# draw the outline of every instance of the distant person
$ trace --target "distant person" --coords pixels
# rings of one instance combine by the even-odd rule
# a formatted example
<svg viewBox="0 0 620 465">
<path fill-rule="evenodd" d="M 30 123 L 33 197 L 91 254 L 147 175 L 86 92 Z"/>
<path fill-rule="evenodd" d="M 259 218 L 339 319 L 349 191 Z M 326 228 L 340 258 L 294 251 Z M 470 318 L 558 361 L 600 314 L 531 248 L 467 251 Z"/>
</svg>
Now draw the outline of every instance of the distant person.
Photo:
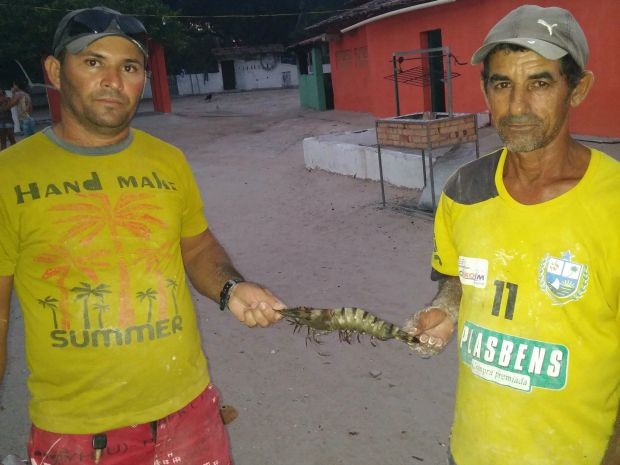
<svg viewBox="0 0 620 465">
<path fill-rule="evenodd" d="M 5 91 L 0 90 L 0 150 L 7 148 L 7 140 L 12 145 L 16 143 L 14 131 L 14 122 L 11 109 L 12 107 L 10 98 L 6 95 Z"/>
<path fill-rule="evenodd" d="M 585 146 L 570 136 L 569 117 L 585 99 L 594 82 L 593 73 L 587 70 L 588 46 L 584 32 L 570 12 L 562 8 L 527 5 L 514 9 L 491 29 L 482 46 L 472 56 L 472 64 L 483 63 L 480 86 L 505 147 L 460 168 L 448 181 L 441 196 L 435 218 L 435 249 L 432 255 L 432 279 L 439 282 L 439 292 L 430 305 L 407 323 L 406 328 L 419 336 L 431 353 L 441 350 L 455 332 L 459 359 L 454 418 L 450 442 L 450 463 L 460 465 L 619 465 L 620 455 L 620 163 L 604 153 Z"/>
<path fill-rule="evenodd" d="M 228 436 L 220 415 L 219 394 L 211 380 L 203 350 L 190 285 L 249 327 L 267 327 L 280 319 L 284 305 L 265 287 L 244 280 L 208 226 L 198 186 L 181 150 L 131 126 L 145 84 L 147 57 L 146 29 L 138 19 L 104 7 L 75 10 L 62 17 L 53 39 L 53 54 L 44 61 L 48 78 L 60 93 L 60 122 L 0 153 L 0 379 L 5 366 L 11 291 L 15 289 L 24 319 L 32 427 L 28 444 L 29 464 L 172 465 L 231 465 Z"/>
<path fill-rule="evenodd" d="M 19 122 L 22 134 L 26 137 L 35 134 L 35 121 L 32 115 L 33 109 L 31 96 L 25 91 L 25 84 L 16 81 L 13 85 L 12 90 L 13 94 L 12 99 L 16 107 Z"/>
</svg>

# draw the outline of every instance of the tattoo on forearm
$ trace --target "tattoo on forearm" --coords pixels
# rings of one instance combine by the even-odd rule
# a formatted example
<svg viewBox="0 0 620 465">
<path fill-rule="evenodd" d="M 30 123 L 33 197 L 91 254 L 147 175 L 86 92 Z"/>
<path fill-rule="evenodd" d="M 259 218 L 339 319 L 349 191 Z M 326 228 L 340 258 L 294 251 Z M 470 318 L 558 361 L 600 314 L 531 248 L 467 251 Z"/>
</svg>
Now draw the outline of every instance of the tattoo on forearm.
<svg viewBox="0 0 620 465">
<path fill-rule="evenodd" d="M 432 301 L 430 306 L 439 308 L 447 312 L 452 321 L 456 323 L 458 319 L 458 314 L 462 292 L 461 284 L 458 277 L 449 277 L 449 278 L 440 279 L 438 292 Z"/>
<path fill-rule="evenodd" d="M 225 282 L 233 277 L 238 277 L 243 279 L 243 277 L 234 267 L 231 263 L 224 263 L 218 265 L 216 269 L 216 276 L 218 281 Z"/>
</svg>

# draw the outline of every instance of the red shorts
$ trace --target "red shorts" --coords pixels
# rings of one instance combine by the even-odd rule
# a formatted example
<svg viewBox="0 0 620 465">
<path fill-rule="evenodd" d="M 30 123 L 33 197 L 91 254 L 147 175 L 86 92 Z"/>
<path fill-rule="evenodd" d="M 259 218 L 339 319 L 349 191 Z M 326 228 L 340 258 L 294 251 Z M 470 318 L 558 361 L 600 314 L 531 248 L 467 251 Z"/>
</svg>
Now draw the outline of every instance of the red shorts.
<svg viewBox="0 0 620 465">
<path fill-rule="evenodd" d="M 228 435 L 220 415 L 219 393 L 211 383 L 196 399 L 182 409 L 156 422 L 129 426 L 105 432 L 107 444 L 101 452 L 97 465 L 231 465 Z M 40 429 L 33 425 L 28 446 L 28 454 L 31 465 L 93 465 L 97 454 L 93 446 L 93 434 L 81 435 L 52 433 Z"/>
</svg>

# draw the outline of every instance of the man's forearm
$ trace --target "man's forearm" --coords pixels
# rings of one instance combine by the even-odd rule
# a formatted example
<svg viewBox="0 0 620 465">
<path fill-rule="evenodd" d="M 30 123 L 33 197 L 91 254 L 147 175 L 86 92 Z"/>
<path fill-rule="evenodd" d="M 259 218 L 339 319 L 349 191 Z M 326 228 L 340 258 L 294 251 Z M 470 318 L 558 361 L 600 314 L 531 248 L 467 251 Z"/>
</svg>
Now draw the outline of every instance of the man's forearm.
<svg viewBox="0 0 620 465">
<path fill-rule="evenodd" d="M 438 292 L 431 302 L 430 307 L 436 307 L 446 311 L 454 323 L 457 323 L 461 296 L 462 296 L 462 289 L 459 277 L 447 277 L 447 276 L 439 280 Z"/>
<path fill-rule="evenodd" d="M 8 330 L 10 307 L 10 299 L 12 288 L 12 283 L 13 281 L 12 276 L 0 276 L 0 384 L 2 381 L 6 367 L 7 353 L 7 348 Z"/>
<path fill-rule="evenodd" d="M 186 268 L 187 273 L 194 288 L 201 294 L 217 302 L 219 299 L 219 294 L 226 281 L 234 277 L 238 277 L 242 278 L 242 276 L 234 267 L 225 252 L 214 257 L 204 251 L 201 258 L 200 255 L 195 262 Z"/>
<path fill-rule="evenodd" d="M 6 366 L 7 354 L 7 344 L 8 324 L 8 320 L 0 319 L 0 385 L 3 379 Z"/>
<path fill-rule="evenodd" d="M 620 463 L 620 405 L 619 407 L 613 432 L 608 444 L 607 450 L 602 462 L 601 461 L 601 465 L 615 465 Z"/>
<path fill-rule="evenodd" d="M 219 294 L 225 282 L 233 277 L 242 277 L 240 273 L 236 270 L 224 248 L 219 243 L 210 232 L 206 231 L 199 236 L 182 240 L 182 249 L 184 265 L 188 276 L 193 286 L 200 294 L 204 295 L 217 302 L 219 299 Z"/>
</svg>

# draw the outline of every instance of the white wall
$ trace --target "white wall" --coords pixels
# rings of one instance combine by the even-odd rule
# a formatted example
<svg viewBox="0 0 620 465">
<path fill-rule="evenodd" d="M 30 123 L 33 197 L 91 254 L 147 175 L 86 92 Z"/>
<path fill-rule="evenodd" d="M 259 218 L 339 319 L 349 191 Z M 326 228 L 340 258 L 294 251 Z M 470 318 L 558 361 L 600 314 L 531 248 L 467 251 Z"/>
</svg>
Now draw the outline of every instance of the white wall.
<svg viewBox="0 0 620 465">
<path fill-rule="evenodd" d="M 297 87 L 299 83 L 297 66 L 278 62 L 272 70 L 265 70 L 261 65 L 260 60 L 246 60 L 238 59 L 234 61 L 236 85 L 236 90 L 247 90 L 292 87 Z M 220 92 L 224 92 L 223 79 L 221 72 L 215 73 L 182 74 L 175 76 L 179 95 L 201 95 Z M 143 98 L 152 99 L 151 79 L 147 79 Z"/>
<path fill-rule="evenodd" d="M 223 82 L 221 73 L 201 73 L 197 74 L 187 74 L 177 75 L 176 78 L 179 95 L 191 95 L 204 94 L 223 91 Z"/>
<path fill-rule="evenodd" d="M 335 173 L 352 176 L 361 179 L 380 180 L 377 146 L 363 145 L 355 142 L 355 134 L 347 133 L 305 138 L 302 143 L 305 166 L 310 169 L 320 169 Z M 382 148 L 382 161 L 384 181 L 393 185 L 411 188 L 422 188 L 424 184 L 424 178 L 422 168 L 422 158 L 420 154 L 399 152 L 395 150 Z M 374 137 L 374 129 L 368 129 L 368 133 Z"/>
<path fill-rule="evenodd" d="M 285 87 L 284 80 L 284 73 L 287 73 L 288 77 L 287 85 L 290 87 L 297 87 L 299 82 L 297 66 L 295 65 L 278 62 L 272 70 L 265 70 L 261 65 L 260 60 L 235 60 L 234 64 L 235 68 L 236 88 L 240 90 L 245 90 L 275 88 L 280 88 Z"/>
<path fill-rule="evenodd" d="M 197 74 L 181 74 L 176 76 L 176 82 L 179 93 L 180 96 L 189 95 L 201 95 L 214 92 L 223 92 L 223 82 L 221 73 L 199 73 Z M 152 92 L 150 79 L 147 79 L 146 87 L 145 88 L 143 98 L 148 99 L 152 98 Z"/>
</svg>

